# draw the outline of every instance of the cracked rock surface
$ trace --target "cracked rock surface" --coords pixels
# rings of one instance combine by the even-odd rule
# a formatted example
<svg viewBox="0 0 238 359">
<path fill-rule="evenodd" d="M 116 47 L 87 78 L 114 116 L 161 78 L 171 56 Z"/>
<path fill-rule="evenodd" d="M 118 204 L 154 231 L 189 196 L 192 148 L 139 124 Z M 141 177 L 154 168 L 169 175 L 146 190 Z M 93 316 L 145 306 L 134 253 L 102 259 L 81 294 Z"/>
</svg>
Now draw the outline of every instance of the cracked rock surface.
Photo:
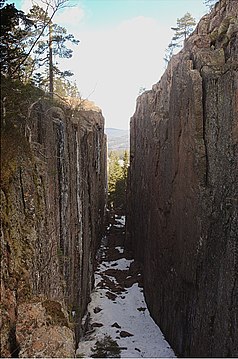
<svg viewBox="0 0 238 359">
<path fill-rule="evenodd" d="M 160 326 L 176 352 L 181 356 L 234 357 L 238 356 L 238 328 L 237 324 L 238 292 L 237 269 L 238 209 L 238 91 L 238 2 L 234 0 L 220 0 L 210 14 L 203 17 L 192 35 L 186 40 L 183 50 L 172 58 L 161 80 L 138 98 L 136 111 L 131 121 L 131 158 L 129 192 L 128 197 L 129 203 L 127 233 L 128 243 L 135 253 L 136 259 L 142 263 L 146 298 L 149 309 L 153 317 Z"/>
</svg>

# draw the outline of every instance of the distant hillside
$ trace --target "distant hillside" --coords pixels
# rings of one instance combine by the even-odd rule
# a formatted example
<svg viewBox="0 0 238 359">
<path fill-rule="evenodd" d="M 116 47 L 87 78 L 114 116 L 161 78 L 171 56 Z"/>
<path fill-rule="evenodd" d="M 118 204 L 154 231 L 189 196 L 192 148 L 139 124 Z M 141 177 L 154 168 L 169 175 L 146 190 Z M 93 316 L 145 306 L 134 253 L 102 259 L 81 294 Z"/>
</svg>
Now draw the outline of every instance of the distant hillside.
<svg viewBox="0 0 238 359">
<path fill-rule="evenodd" d="M 108 150 L 109 152 L 114 150 L 120 151 L 129 150 L 129 132 L 130 131 L 126 130 L 111 128 L 106 128 L 105 131 L 106 135 L 107 133 L 108 145 Z"/>
</svg>

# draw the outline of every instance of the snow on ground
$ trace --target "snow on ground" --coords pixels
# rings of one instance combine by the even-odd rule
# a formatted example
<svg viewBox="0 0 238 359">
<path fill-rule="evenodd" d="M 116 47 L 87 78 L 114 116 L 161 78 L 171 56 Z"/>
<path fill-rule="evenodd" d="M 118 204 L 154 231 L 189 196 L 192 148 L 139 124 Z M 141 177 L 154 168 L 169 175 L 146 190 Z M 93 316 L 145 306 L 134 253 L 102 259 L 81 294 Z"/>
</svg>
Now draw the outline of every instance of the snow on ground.
<svg viewBox="0 0 238 359">
<path fill-rule="evenodd" d="M 125 218 L 127 217 L 123 216 L 120 216 L 116 215 L 115 218 L 116 221 L 122 225 L 125 226 L 125 223 L 126 219 Z M 113 226 L 118 226 L 116 225 L 115 225 Z"/>
<path fill-rule="evenodd" d="M 121 246 L 118 246 L 114 248 L 120 252 L 118 253 L 122 253 L 121 254 L 125 251 L 124 250 Z"/>
<path fill-rule="evenodd" d="M 123 287 L 120 285 L 128 279 L 133 279 L 129 269 L 134 261 L 123 258 L 114 261 L 102 260 L 95 273 L 95 287 L 91 295 L 91 301 L 88 306 L 88 311 L 90 314 L 90 330 L 80 342 L 76 353 L 76 357 L 91 357 L 93 354 L 92 349 L 95 345 L 96 341 L 100 341 L 107 335 L 117 342 L 121 350 L 120 357 L 125 358 L 174 358 L 175 354 L 164 337 L 160 329 L 154 322 L 149 313 L 144 297 L 143 290 L 139 285 L 137 279 Z M 118 246 L 114 248 L 118 251 Z M 104 251 L 108 250 L 104 247 Z"/>
<path fill-rule="evenodd" d="M 120 270 L 128 270 L 130 268 L 130 264 L 135 260 L 127 260 L 124 258 L 122 258 L 115 261 L 107 261 L 103 263 L 105 263 L 104 266 L 106 265 L 108 269 L 110 265 L 110 267 L 113 268 Z M 101 268 L 101 267 L 102 266 L 98 267 Z"/>
</svg>

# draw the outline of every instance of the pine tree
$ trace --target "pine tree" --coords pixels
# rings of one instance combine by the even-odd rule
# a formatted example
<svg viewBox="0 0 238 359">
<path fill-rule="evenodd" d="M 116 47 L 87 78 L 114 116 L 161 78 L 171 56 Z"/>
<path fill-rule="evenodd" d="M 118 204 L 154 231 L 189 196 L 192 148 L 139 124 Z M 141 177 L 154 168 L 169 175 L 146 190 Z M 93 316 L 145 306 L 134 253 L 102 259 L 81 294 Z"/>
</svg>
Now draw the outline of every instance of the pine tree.
<svg viewBox="0 0 238 359">
<path fill-rule="evenodd" d="M 122 168 L 123 172 L 123 177 L 126 181 L 128 173 L 129 161 L 129 154 L 127 150 L 125 150 L 123 157 L 123 164 Z"/>
<path fill-rule="evenodd" d="M 34 71 L 47 64 L 48 66 L 48 76 L 49 92 L 52 98 L 53 97 L 54 89 L 54 77 L 59 76 L 65 78 L 72 76 L 73 74 L 72 72 L 67 70 L 62 72 L 57 66 L 57 58 L 71 58 L 73 51 L 66 46 L 67 42 L 78 45 L 79 41 L 80 40 L 76 40 L 72 34 L 68 34 L 66 29 L 63 27 L 53 23 L 47 12 L 37 5 L 34 5 L 30 11 L 29 14 L 30 19 L 32 19 L 36 25 L 34 32 L 31 37 L 38 37 L 38 33 L 42 32 L 42 28 L 44 28 L 41 38 L 35 45 L 33 53 L 34 60 L 33 61 Z M 49 25 L 45 28 L 45 22 Z M 54 64 L 53 58 L 56 60 Z"/>
<path fill-rule="evenodd" d="M 177 22 L 177 27 L 172 27 L 171 29 L 175 31 L 175 34 L 172 39 L 172 42 L 177 43 L 178 43 L 178 40 L 186 40 L 193 30 L 195 25 L 196 25 L 196 21 L 192 16 L 191 14 L 187 12 L 183 17 L 179 19 L 178 17 Z"/>
<path fill-rule="evenodd" d="M 26 50 L 24 55 L 19 59 L 18 64 L 14 70 L 13 75 L 22 71 L 22 67 L 31 59 L 33 51 L 36 47 L 38 43 L 44 35 L 45 30 L 47 29 L 57 11 L 65 7 L 68 1 L 69 0 L 44 0 L 44 4 L 46 5 L 46 10 L 44 10 L 37 5 L 33 5 L 33 8 L 36 7 L 42 10 L 41 11 L 40 21 L 37 25 L 36 18 L 33 24 L 36 31 L 26 34 L 26 42 L 27 46 L 25 45 Z M 51 16 L 48 16 L 48 12 L 49 8 L 51 11 Z M 15 46 L 22 46 L 22 44 L 16 43 Z M 34 64 L 34 59 L 33 62 Z"/>
<path fill-rule="evenodd" d="M 116 185 L 119 180 L 123 177 L 122 167 L 121 167 L 119 162 L 119 158 L 116 153 L 112 151 L 109 156 L 109 160 L 108 179 L 108 201 L 111 206 L 114 206 L 116 194 Z"/>
<path fill-rule="evenodd" d="M 187 38 L 191 33 L 193 31 L 195 24 L 196 26 L 196 22 L 195 20 L 190 13 L 186 13 L 183 17 L 179 19 L 178 17 L 177 22 L 177 26 L 175 27 L 171 27 L 171 29 L 175 31 L 175 33 L 168 47 L 165 51 L 165 53 L 164 60 L 166 64 L 168 63 L 173 55 L 176 48 L 182 47 L 182 42 L 187 39 Z"/>
<path fill-rule="evenodd" d="M 17 10 L 13 4 L 4 6 L 4 1 L 0 1 L 1 31 L 1 41 L 0 43 L 1 57 L 0 63 L 1 67 L 1 73 L 13 79 L 19 79 L 25 83 L 30 82 L 44 89 L 48 81 L 49 91 L 53 96 L 54 86 L 54 77 L 58 76 L 65 79 L 73 75 L 72 71 L 60 71 L 57 62 L 53 63 L 53 58 L 68 58 L 72 57 L 72 50 L 67 47 L 67 42 L 78 44 L 79 41 L 75 39 L 73 35 L 67 33 L 66 29 L 52 22 L 53 17 L 56 12 L 66 6 L 68 0 L 43 0 L 46 5 L 46 10 L 35 4 L 27 15 L 23 11 Z M 46 66 L 48 69 L 48 73 L 44 79 Z M 48 9 L 51 9 L 51 16 L 48 15 Z"/>
<path fill-rule="evenodd" d="M 15 71 L 18 66 L 21 59 L 25 58 L 26 54 L 27 54 L 25 45 L 27 44 L 25 40 L 28 35 L 30 30 L 34 23 L 25 15 L 23 11 L 16 9 L 14 4 L 7 4 L 3 7 L 4 3 L 2 1 L 0 10 L 1 26 L 0 41 L 1 61 L 0 59 L 1 71 L 2 73 L 12 78 L 20 78 L 20 73 L 15 73 Z"/>
<path fill-rule="evenodd" d="M 208 8 L 210 11 L 212 9 L 217 1 L 218 0 L 204 0 L 204 3 Z"/>
<path fill-rule="evenodd" d="M 113 207 L 115 209 L 120 209 L 125 210 L 126 206 L 126 188 L 127 178 L 129 163 L 129 156 L 128 151 L 125 151 L 123 156 L 122 165 L 120 164 L 118 155 L 113 150 L 109 156 L 109 160 L 108 183 L 108 201 L 109 207 Z"/>
<path fill-rule="evenodd" d="M 166 64 L 166 66 L 172 57 L 175 49 L 181 46 L 179 46 L 179 45 L 173 42 L 173 39 L 168 46 L 168 48 L 166 48 L 165 53 L 165 54 L 164 58 L 163 58 Z"/>
</svg>

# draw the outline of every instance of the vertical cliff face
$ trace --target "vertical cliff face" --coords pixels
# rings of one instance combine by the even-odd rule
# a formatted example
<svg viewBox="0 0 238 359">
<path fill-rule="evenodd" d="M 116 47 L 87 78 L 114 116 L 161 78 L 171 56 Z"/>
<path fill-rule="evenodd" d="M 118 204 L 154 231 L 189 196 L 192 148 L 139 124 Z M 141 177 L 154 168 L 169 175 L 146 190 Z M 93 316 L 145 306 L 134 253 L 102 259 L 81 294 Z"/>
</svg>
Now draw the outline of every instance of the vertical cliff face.
<svg viewBox="0 0 238 359">
<path fill-rule="evenodd" d="M 212 13 L 202 18 L 195 31 L 186 42 L 183 50 L 171 60 L 165 73 L 158 84 L 138 98 L 136 111 L 131 121 L 131 159 L 129 193 L 129 211 L 127 227 L 127 237 L 139 260 L 143 263 L 144 279 L 146 297 L 151 313 L 178 354 L 184 356 L 238 356 L 238 328 L 237 324 L 238 304 L 237 262 L 238 238 L 238 187 L 238 76 L 237 72 L 238 56 L 238 3 L 234 0 L 222 0 L 216 6 Z"/>
<path fill-rule="evenodd" d="M 81 330 L 81 320 L 85 312 L 92 285 L 94 256 L 102 230 L 104 210 L 106 147 L 104 131 L 104 120 L 100 111 L 94 108 L 77 111 L 59 108 L 45 101 L 37 100 L 27 108 L 28 113 L 21 123 L 15 117 L 11 125 L 5 124 L 2 135 L 2 153 L 3 169 L 1 193 L 2 204 L 2 281 L 2 320 L 1 332 L 2 356 L 10 356 L 31 357 L 35 356 L 66 357 L 74 357 L 75 335 L 77 340 Z"/>
</svg>

